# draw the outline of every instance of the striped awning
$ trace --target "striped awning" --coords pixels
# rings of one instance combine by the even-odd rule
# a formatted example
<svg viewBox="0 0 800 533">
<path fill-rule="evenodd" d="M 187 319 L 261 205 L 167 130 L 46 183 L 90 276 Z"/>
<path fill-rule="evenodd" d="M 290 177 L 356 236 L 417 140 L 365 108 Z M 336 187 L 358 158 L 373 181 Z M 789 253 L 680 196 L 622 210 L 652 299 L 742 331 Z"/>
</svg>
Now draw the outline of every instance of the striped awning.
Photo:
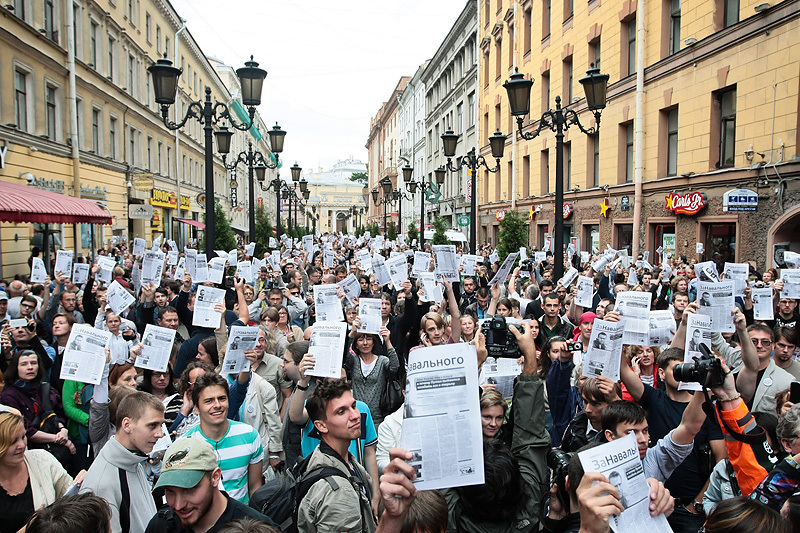
<svg viewBox="0 0 800 533">
<path fill-rule="evenodd" d="M 105 208 L 95 202 L 44 190 L 22 184 L 0 181 L 0 221 L 5 222 L 60 224 L 84 223 L 109 225 L 113 223 L 113 218 Z"/>
</svg>

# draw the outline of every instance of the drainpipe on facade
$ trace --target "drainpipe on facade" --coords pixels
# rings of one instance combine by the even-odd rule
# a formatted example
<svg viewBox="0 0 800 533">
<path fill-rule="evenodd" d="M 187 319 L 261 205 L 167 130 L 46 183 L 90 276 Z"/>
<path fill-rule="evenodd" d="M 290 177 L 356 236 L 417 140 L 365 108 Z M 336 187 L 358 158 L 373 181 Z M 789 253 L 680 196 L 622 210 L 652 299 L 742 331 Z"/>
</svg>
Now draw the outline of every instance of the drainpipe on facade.
<svg viewBox="0 0 800 533">
<path fill-rule="evenodd" d="M 517 156 L 517 136 L 514 129 L 514 124 L 511 118 L 509 126 L 511 131 L 512 141 L 511 170 L 512 181 L 511 192 L 511 209 L 516 210 L 517 182 L 516 164 Z M 512 69 L 516 69 L 517 65 L 516 34 L 517 24 L 517 4 L 516 1 L 513 5 L 513 12 L 514 29 L 511 41 L 511 46 L 514 47 L 514 52 L 512 55 Z"/>
<path fill-rule="evenodd" d="M 73 9 L 69 8 L 66 12 L 67 16 L 67 46 L 68 90 L 67 101 L 69 112 L 69 138 L 71 146 L 72 170 L 72 181 L 73 197 L 81 198 L 80 177 L 80 160 L 78 126 L 75 69 L 75 22 Z M 78 225 L 73 223 L 73 246 L 76 259 L 79 251 L 78 235 Z M 49 234 L 45 234 L 44 238 L 49 240 Z"/>
<path fill-rule="evenodd" d="M 645 57 L 644 0 L 638 0 L 636 17 L 637 29 L 637 55 L 635 127 L 634 164 L 635 197 L 634 204 L 632 250 L 631 256 L 634 262 L 638 259 L 640 247 L 640 232 L 642 213 L 642 201 L 643 159 L 644 133 L 643 102 L 644 92 L 643 87 L 644 79 Z"/>
<path fill-rule="evenodd" d="M 181 167 L 180 162 L 180 149 L 179 130 L 174 130 L 175 154 L 175 168 L 176 192 L 178 200 L 176 211 L 180 219 L 183 215 L 181 205 L 181 181 L 182 177 L 180 174 Z M 180 35 L 186 30 L 186 19 L 180 19 L 182 26 L 175 34 L 174 41 L 174 64 L 177 65 L 178 61 Z M 185 224 L 179 223 L 178 228 L 179 238 L 175 239 L 180 249 L 181 242 L 189 242 L 183 239 L 184 229 Z M 174 122 L 177 123 L 181 120 L 180 113 L 180 106 L 177 101 L 174 106 Z"/>
<path fill-rule="evenodd" d="M 478 66 L 476 76 L 476 103 L 473 118 L 473 123 L 476 129 L 476 137 L 477 141 L 476 145 L 476 156 L 480 149 L 480 130 L 478 121 L 480 113 L 480 96 L 482 93 L 480 61 L 475 60 Z M 472 213 L 470 197 L 470 208 L 471 224 L 475 224 L 476 248 L 480 239 L 480 229 L 478 213 L 480 209 L 480 196 L 476 196 L 476 210 Z M 475 0 L 477 21 L 475 46 L 477 57 L 480 57 L 480 47 L 481 9 L 482 0 Z M 475 185 L 472 195 L 477 195 L 480 187 L 479 172 L 475 177 L 474 181 Z M 471 253 L 475 254 L 477 250 L 471 250 Z M 472 183 L 472 176 L 470 176 L 470 183 Z"/>
</svg>

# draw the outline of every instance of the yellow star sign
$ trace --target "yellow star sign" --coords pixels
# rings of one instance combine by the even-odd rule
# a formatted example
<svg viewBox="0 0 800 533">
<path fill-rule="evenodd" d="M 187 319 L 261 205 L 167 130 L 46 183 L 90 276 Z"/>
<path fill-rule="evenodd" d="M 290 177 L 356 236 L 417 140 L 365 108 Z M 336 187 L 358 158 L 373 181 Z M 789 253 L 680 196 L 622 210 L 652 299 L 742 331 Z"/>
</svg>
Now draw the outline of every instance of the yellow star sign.
<svg viewBox="0 0 800 533">
<path fill-rule="evenodd" d="M 530 206 L 529 211 L 529 217 L 530 219 L 534 219 L 536 212 L 533 206 Z"/>
<path fill-rule="evenodd" d="M 601 210 L 601 214 L 603 217 L 608 218 L 608 212 L 610 208 L 609 204 L 607 199 L 603 199 L 600 206 Z"/>
<path fill-rule="evenodd" d="M 666 209 L 669 210 L 673 210 L 673 196 L 671 195 L 665 197 L 666 201 Z"/>
</svg>

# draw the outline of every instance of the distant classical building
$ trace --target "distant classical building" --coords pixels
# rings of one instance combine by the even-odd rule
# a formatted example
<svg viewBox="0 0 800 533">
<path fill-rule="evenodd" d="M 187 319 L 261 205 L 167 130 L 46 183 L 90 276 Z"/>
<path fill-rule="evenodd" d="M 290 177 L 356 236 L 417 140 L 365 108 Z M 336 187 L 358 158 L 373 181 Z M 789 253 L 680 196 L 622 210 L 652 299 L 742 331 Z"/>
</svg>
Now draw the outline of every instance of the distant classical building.
<svg viewBox="0 0 800 533">
<path fill-rule="evenodd" d="M 366 221 L 366 199 L 361 183 L 349 181 L 353 173 L 366 172 L 367 168 L 362 161 L 353 159 L 339 160 L 327 172 L 321 169 L 304 172 L 303 176 L 307 181 L 310 194 L 306 207 L 307 222 L 300 223 L 300 217 L 298 223 L 321 232 L 335 232 L 352 233 L 360 225 L 364 225 Z M 356 210 L 355 215 L 352 208 Z"/>
</svg>

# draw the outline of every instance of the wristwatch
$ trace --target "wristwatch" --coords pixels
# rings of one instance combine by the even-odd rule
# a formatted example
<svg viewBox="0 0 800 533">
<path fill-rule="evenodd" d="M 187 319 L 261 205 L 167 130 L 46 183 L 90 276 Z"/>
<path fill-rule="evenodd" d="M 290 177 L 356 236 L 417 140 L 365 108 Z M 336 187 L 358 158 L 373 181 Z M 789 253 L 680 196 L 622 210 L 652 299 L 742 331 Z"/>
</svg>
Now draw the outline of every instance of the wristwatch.
<svg viewBox="0 0 800 533">
<path fill-rule="evenodd" d="M 299 390 L 304 391 L 308 390 L 309 386 L 308 385 L 304 387 L 298 384 L 297 383 L 296 388 Z"/>
<path fill-rule="evenodd" d="M 702 513 L 704 512 L 704 508 L 702 502 L 694 501 L 692 503 L 694 510 L 698 513 Z"/>
</svg>

